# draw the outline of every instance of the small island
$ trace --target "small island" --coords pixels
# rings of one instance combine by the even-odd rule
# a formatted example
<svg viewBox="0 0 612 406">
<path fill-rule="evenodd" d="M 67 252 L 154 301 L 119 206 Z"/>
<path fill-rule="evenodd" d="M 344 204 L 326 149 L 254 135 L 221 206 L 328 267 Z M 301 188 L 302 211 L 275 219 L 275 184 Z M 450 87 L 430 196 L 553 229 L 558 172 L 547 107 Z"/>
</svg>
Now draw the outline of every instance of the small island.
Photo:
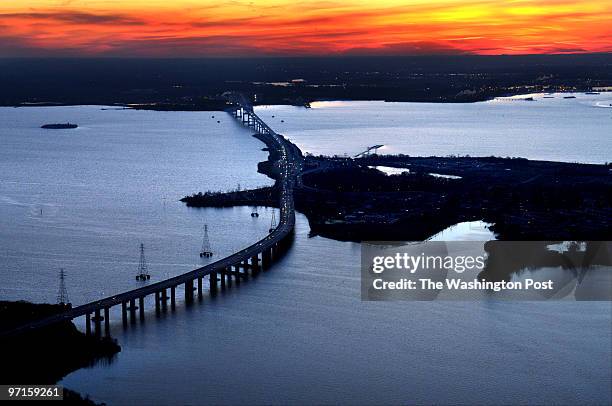
<svg viewBox="0 0 612 406">
<path fill-rule="evenodd" d="M 46 129 L 73 129 L 78 128 L 78 124 L 68 123 L 61 123 L 45 124 L 41 126 L 41 128 Z"/>
</svg>

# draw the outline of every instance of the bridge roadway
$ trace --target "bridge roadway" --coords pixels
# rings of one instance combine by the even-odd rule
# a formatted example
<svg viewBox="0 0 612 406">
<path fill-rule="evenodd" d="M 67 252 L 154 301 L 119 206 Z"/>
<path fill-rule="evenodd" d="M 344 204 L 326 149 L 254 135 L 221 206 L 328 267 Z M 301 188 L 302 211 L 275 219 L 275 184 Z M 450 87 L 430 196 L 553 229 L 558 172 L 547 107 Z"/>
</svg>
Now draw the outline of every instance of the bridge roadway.
<svg viewBox="0 0 612 406">
<path fill-rule="evenodd" d="M 106 335 L 110 335 L 109 328 L 110 308 L 121 305 L 123 324 L 127 324 L 128 309 L 133 322 L 136 310 L 140 309 L 139 313 L 140 319 L 144 319 L 144 298 L 150 295 L 155 295 L 155 308 L 158 312 L 161 306 L 165 309 L 169 298 L 173 307 L 175 302 L 175 290 L 179 285 L 185 284 L 185 300 L 190 303 L 193 299 L 194 281 L 198 282 L 198 296 L 202 295 L 202 278 L 209 276 L 211 293 L 216 293 L 219 275 L 222 288 L 231 283 L 232 276 L 240 284 L 240 279 L 247 278 L 249 268 L 252 275 L 270 266 L 272 261 L 280 255 L 293 231 L 295 223 L 295 215 L 293 197 L 293 187 L 301 166 L 301 152 L 297 147 L 275 132 L 254 113 L 251 104 L 242 106 L 243 96 L 234 109 L 227 110 L 234 117 L 260 134 L 269 148 L 279 151 L 280 158 L 275 163 L 281 188 L 280 197 L 280 213 L 279 225 L 267 236 L 242 250 L 215 262 L 181 275 L 125 292 L 78 306 L 53 316 L 30 323 L 0 334 L 6 336 L 16 334 L 84 316 L 86 316 L 86 332 L 90 334 L 93 323 L 96 335 L 101 335 L 101 323 L 104 321 Z M 171 294 L 170 298 L 166 295 L 169 289 Z M 105 311 L 102 318 L 100 311 Z"/>
</svg>

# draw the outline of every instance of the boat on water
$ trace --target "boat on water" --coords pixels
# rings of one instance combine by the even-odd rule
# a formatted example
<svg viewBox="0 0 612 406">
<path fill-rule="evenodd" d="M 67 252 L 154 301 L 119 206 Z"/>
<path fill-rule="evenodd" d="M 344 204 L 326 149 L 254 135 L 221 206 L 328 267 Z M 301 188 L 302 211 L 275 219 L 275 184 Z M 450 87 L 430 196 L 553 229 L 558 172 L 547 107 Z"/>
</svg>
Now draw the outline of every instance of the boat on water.
<svg viewBox="0 0 612 406">
<path fill-rule="evenodd" d="M 78 125 L 76 124 L 71 123 L 67 122 L 69 123 L 61 123 L 45 124 L 41 126 L 41 128 L 46 129 L 74 129 L 78 127 Z"/>
<path fill-rule="evenodd" d="M 564 99 L 574 99 L 577 97 L 575 96 L 564 96 Z"/>
<path fill-rule="evenodd" d="M 586 95 L 598 95 L 601 93 L 597 92 L 593 92 L 591 91 L 589 92 L 585 92 Z"/>
</svg>

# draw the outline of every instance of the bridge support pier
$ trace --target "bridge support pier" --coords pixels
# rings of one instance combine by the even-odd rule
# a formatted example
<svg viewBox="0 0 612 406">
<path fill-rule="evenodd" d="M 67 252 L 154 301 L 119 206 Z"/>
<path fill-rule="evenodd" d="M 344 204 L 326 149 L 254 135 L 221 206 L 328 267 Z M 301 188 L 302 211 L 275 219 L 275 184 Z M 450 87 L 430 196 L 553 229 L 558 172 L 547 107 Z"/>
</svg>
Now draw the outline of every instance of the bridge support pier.
<svg viewBox="0 0 612 406">
<path fill-rule="evenodd" d="M 127 302 L 123 302 L 121 303 L 122 311 L 122 323 L 124 327 L 127 326 Z"/>
<path fill-rule="evenodd" d="M 155 308 L 156 314 L 159 314 L 160 312 L 160 296 L 159 291 L 156 291 L 154 295 L 155 295 Z"/>
<path fill-rule="evenodd" d="M 227 284 L 228 288 L 231 288 L 232 284 L 232 276 L 233 276 L 231 272 L 232 271 L 231 266 L 225 269 L 229 272 L 226 272 L 227 280 Z"/>
<path fill-rule="evenodd" d="M 170 288 L 170 292 L 171 308 L 173 310 L 175 310 L 176 304 L 176 299 L 175 286 L 174 286 Z"/>
<path fill-rule="evenodd" d="M 256 255 L 251 258 L 252 273 L 256 275 L 259 273 L 260 268 L 259 263 L 259 259 L 258 255 Z"/>
<path fill-rule="evenodd" d="M 167 310 L 167 304 L 168 298 L 167 293 L 167 289 L 164 288 L 161 292 L 162 308 L 164 312 Z"/>
<path fill-rule="evenodd" d="M 144 301 L 144 297 L 140 297 L 139 300 L 139 316 L 141 321 L 144 321 L 145 317 Z"/>
<path fill-rule="evenodd" d="M 90 313 L 87 313 L 86 316 L 86 335 L 89 336 L 91 335 L 91 317 Z"/>
<path fill-rule="evenodd" d="M 235 273 L 234 274 L 236 282 L 236 285 L 240 285 L 240 284 L 242 277 L 241 273 L 240 272 L 240 267 L 236 266 L 230 266 L 230 270 L 232 270 L 232 267 Z"/>
<path fill-rule="evenodd" d="M 203 290 L 202 283 L 203 285 L 202 279 L 204 279 L 200 276 L 197 281 L 198 297 L 200 299 L 202 299 L 203 295 Z"/>
<path fill-rule="evenodd" d="M 218 283 L 217 276 L 217 272 L 212 272 L 209 274 L 210 286 L 210 292 L 211 294 L 215 294 L 217 291 L 217 281 Z"/>
<path fill-rule="evenodd" d="M 193 296 L 194 288 L 193 279 L 189 281 L 185 282 L 185 302 L 190 305 L 193 301 Z"/>
<path fill-rule="evenodd" d="M 110 312 L 108 307 L 105 307 L 104 310 L 104 325 L 105 337 L 110 337 Z"/>
<path fill-rule="evenodd" d="M 100 309 L 96 309 L 94 312 L 94 326 L 96 338 L 101 336 L 101 318 Z"/>
<path fill-rule="evenodd" d="M 221 290 L 225 290 L 226 288 L 226 273 L 222 271 L 220 272 L 221 282 Z"/>
<path fill-rule="evenodd" d="M 262 252 L 262 267 L 264 271 L 268 269 L 271 265 L 271 251 L 267 249 L 266 250 Z"/>
<path fill-rule="evenodd" d="M 129 307 L 130 315 L 130 323 L 134 324 L 136 320 L 136 311 L 137 307 L 135 301 L 135 299 L 130 299 Z"/>
</svg>

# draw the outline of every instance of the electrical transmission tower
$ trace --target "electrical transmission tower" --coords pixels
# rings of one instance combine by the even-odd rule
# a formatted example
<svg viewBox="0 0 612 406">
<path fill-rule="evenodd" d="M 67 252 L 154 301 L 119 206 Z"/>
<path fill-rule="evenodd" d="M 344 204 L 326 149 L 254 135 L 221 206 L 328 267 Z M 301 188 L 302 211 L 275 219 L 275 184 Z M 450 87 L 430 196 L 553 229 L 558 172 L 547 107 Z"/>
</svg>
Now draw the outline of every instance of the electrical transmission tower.
<svg viewBox="0 0 612 406">
<path fill-rule="evenodd" d="M 136 280 L 143 281 L 149 280 L 150 279 L 150 275 L 148 272 L 148 268 L 146 262 L 144 251 L 144 245 L 142 242 L 140 245 L 140 258 L 137 276 L 136 275 Z"/>
<path fill-rule="evenodd" d="M 273 208 L 272 213 L 271 225 L 269 231 L 271 233 L 276 229 L 277 225 L 276 222 L 275 211 Z"/>
<path fill-rule="evenodd" d="M 61 305 L 65 305 L 69 304 L 67 290 L 65 284 L 65 272 L 63 268 L 60 269 L 59 277 L 60 281 L 59 284 L 59 288 L 57 298 L 57 303 Z"/>
<path fill-rule="evenodd" d="M 204 233 L 201 252 L 199 253 L 200 257 L 212 257 L 213 255 L 208 233 L 208 228 L 206 223 L 204 226 Z"/>
</svg>

